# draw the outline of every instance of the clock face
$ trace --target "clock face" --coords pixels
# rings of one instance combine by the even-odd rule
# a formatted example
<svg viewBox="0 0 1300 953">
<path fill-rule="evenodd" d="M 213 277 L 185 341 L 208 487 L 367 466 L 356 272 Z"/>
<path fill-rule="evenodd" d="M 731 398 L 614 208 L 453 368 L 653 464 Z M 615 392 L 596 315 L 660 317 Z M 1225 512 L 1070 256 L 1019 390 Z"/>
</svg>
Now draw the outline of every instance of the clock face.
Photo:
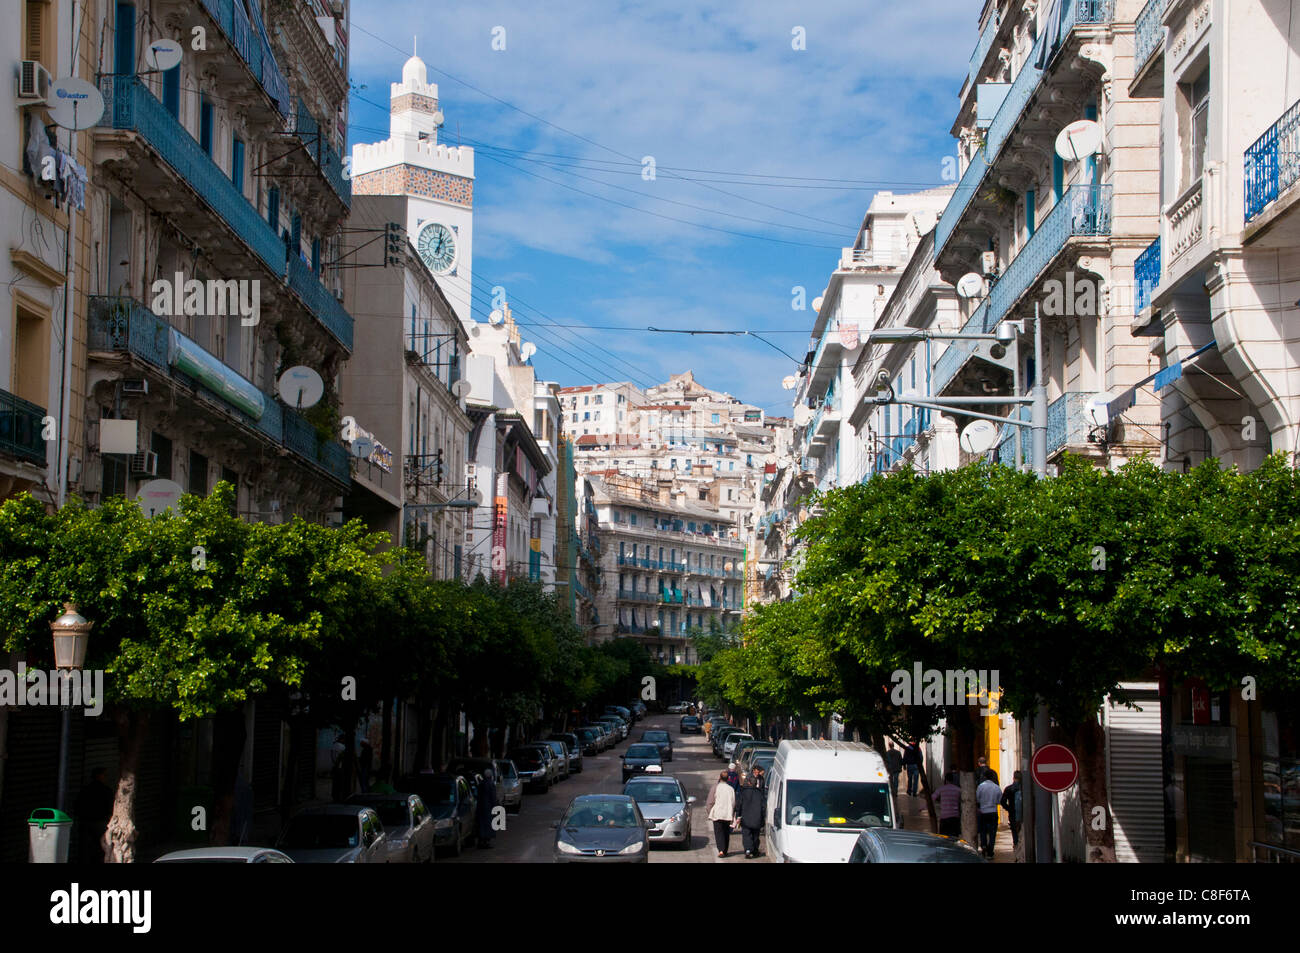
<svg viewBox="0 0 1300 953">
<path fill-rule="evenodd" d="M 448 227 L 439 223 L 430 223 L 423 228 L 418 236 L 417 248 L 426 265 L 436 274 L 442 275 L 450 271 L 455 262 L 456 256 L 455 234 Z"/>
</svg>

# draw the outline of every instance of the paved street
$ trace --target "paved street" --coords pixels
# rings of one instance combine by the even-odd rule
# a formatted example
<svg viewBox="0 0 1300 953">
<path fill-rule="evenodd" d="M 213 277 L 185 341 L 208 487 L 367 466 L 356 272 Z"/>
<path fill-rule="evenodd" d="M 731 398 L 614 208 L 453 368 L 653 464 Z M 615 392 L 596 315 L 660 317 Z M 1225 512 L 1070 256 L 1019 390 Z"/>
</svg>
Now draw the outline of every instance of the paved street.
<svg viewBox="0 0 1300 953">
<path fill-rule="evenodd" d="M 437 863 L 534 862 L 552 862 L 553 822 L 559 819 L 572 798 L 582 794 L 622 792 L 620 756 L 629 742 L 625 742 L 593 758 L 584 758 L 584 771 L 558 784 L 547 794 L 526 794 L 522 813 L 507 815 L 507 831 L 498 834 L 492 849 L 467 848 L 461 858 L 439 857 Z M 652 715 L 635 725 L 629 741 L 637 740 L 642 730 L 656 728 L 667 729 L 673 737 L 674 760 L 665 766 L 665 775 L 678 778 L 691 796 L 697 797 L 692 816 L 692 842 L 689 850 L 670 845 L 652 846 L 650 863 L 745 863 L 739 834 L 733 835 L 730 855 L 724 860 L 718 858 L 712 844 L 711 826 L 705 815 L 704 804 L 709 786 L 723 766 L 702 735 L 679 735 L 680 715 Z"/>
</svg>

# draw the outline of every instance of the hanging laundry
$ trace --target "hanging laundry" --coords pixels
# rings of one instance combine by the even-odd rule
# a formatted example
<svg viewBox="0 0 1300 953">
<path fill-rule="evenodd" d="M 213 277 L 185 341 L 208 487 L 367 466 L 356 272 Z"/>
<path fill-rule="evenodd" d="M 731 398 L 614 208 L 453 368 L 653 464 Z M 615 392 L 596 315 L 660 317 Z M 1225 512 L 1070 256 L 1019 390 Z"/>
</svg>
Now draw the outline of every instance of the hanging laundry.
<svg viewBox="0 0 1300 953">
<path fill-rule="evenodd" d="M 66 198 L 66 203 L 84 212 L 85 205 L 84 198 L 87 179 L 87 170 L 75 161 L 69 153 L 58 152 L 58 171 L 61 184 L 61 192 Z"/>
<path fill-rule="evenodd" d="M 48 165 L 52 170 L 51 175 L 57 174 L 57 163 L 56 152 L 51 141 L 49 134 L 34 111 L 29 115 L 29 139 L 25 154 L 28 166 L 27 170 L 37 181 L 42 181 L 42 174 Z M 55 179 L 43 180 L 46 188 L 55 188 Z M 45 160 L 56 160 L 52 165 Z"/>
</svg>

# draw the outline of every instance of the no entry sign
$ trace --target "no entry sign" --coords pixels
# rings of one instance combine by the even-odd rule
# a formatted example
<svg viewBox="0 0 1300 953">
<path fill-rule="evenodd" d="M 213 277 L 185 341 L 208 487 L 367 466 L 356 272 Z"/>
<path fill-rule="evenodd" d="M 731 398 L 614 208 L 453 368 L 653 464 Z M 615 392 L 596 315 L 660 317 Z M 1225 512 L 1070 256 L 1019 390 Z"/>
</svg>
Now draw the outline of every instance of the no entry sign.
<svg viewBox="0 0 1300 953">
<path fill-rule="evenodd" d="M 1043 790 L 1053 793 L 1058 793 L 1066 790 L 1077 782 L 1079 770 L 1077 759 L 1069 749 L 1059 744 L 1049 744 L 1040 748 L 1035 752 L 1031 761 L 1031 771 L 1034 782 Z"/>
</svg>

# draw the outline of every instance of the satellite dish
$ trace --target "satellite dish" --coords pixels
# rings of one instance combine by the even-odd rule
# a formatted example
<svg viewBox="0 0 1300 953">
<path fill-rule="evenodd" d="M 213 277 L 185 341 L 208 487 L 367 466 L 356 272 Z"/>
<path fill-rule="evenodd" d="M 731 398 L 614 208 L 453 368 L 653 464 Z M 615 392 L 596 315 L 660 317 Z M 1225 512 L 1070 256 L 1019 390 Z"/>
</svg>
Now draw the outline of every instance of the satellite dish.
<svg viewBox="0 0 1300 953">
<path fill-rule="evenodd" d="M 319 374 L 310 367 L 300 365 L 288 368 L 278 379 L 278 391 L 281 398 L 289 406 L 301 409 L 312 407 L 320 401 L 324 392 L 323 382 Z"/>
<path fill-rule="evenodd" d="M 104 98 L 94 83 L 75 77 L 70 77 L 59 80 L 52 85 L 47 100 L 47 105 L 54 122 L 61 127 L 73 130 L 87 129 L 98 123 L 104 111 Z"/>
<path fill-rule="evenodd" d="M 813 410 L 805 405 L 798 405 L 794 411 L 794 421 L 797 426 L 806 426 L 811 420 L 813 416 Z"/>
<path fill-rule="evenodd" d="M 1111 399 L 1105 394 L 1090 400 L 1087 405 L 1089 418 L 1095 426 L 1102 427 L 1108 426 L 1110 421 L 1109 409 L 1108 405 Z"/>
<path fill-rule="evenodd" d="M 439 110 L 434 112 L 431 118 L 435 125 L 435 126 L 439 127 L 443 125 L 445 118 L 444 114 Z"/>
<path fill-rule="evenodd" d="M 819 312 L 821 308 L 823 301 L 824 300 L 822 296 L 818 296 L 812 303 L 813 310 Z"/>
<path fill-rule="evenodd" d="M 980 454 L 989 451 L 997 443 L 998 427 L 991 421 L 978 419 L 965 426 L 960 435 L 959 442 L 963 451 L 972 454 Z"/>
<path fill-rule="evenodd" d="M 723 568 L 725 572 L 731 572 L 734 566 L 733 562 L 727 561 L 729 562 L 724 563 Z"/>
<path fill-rule="evenodd" d="M 499 309 L 493 309 L 489 315 L 489 322 L 494 326 L 500 326 L 504 321 L 504 315 Z"/>
<path fill-rule="evenodd" d="M 374 441 L 366 437 L 359 437 L 352 442 L 351 447 L 352 454 L 360 459 L 366 459 L 372 454 L 375 448 Z"/>
<path fill-rule="evenodd" d="M 164 38 L 152 41 L 145 50 L 145 61 L 151 70 L 162 71 L 167 71 L 179 65 L 183 57 L 183 48 L 179 42 L 171 39 Z"/>
<path fill-rule="evenodd" d="M 522 360 L 527 361 L 535 354 L 537 349 L 535 344 L 532 342 L 525 342 L 522 346 L 520 352 Z"/>
<path fill-rule="evenodd" d="M 468 395 L 472 389 L 472 386 L 468 380 L 462 379 L 458 379 L 451 387 L 452 394 L 458 399 L 461 399 Z"/>
<path fill-rule="evenodd" d="M 152 518 L 169 509 L 177 511 L 179 501 L 183 491 L 180 485 L 169 479 L 158 479 L 147 482 L 141 486 L 135 500 L 146 515 Z"/>
<path fill-rule="evenodd" d="M 797 384 L 797 378 L 793 375 L 789 375 L 782 379 L 782 387 L 786 390 L 791 390 L 795 388 Z"/>
<path fill-rule="evenodd" d="M 985 282 L 983 276 L 976 272 L 971 272 L 964 275 L 958 282 L 956 286 L 957 293 L 962 297 L 968 299 L 980 297 L 985 293 Z"/>
<path fill-rule="evenodd" d="M 470 329 L 470 336 L 474 338 L 480 337 L 482 333 L 480 324 L 475 323 Z"/>
<path fill-rule="evenodd" d="M 476 489 L 469 494 L 469 499 L 476 505 L 482 505 L 484 500 L 483 494 L 480 490 Z"/>
<path fill-rule="evenodd" d="M 1057 137 L 1055 146 L 1057 154 L 1066 161 L 1076 161 L 1095 154 L 1100 150 L 1103 135 L 1101 126 L 1096 121 L 1084 119 L 1071 123 L 1065 127 Z"/>
</svg>

